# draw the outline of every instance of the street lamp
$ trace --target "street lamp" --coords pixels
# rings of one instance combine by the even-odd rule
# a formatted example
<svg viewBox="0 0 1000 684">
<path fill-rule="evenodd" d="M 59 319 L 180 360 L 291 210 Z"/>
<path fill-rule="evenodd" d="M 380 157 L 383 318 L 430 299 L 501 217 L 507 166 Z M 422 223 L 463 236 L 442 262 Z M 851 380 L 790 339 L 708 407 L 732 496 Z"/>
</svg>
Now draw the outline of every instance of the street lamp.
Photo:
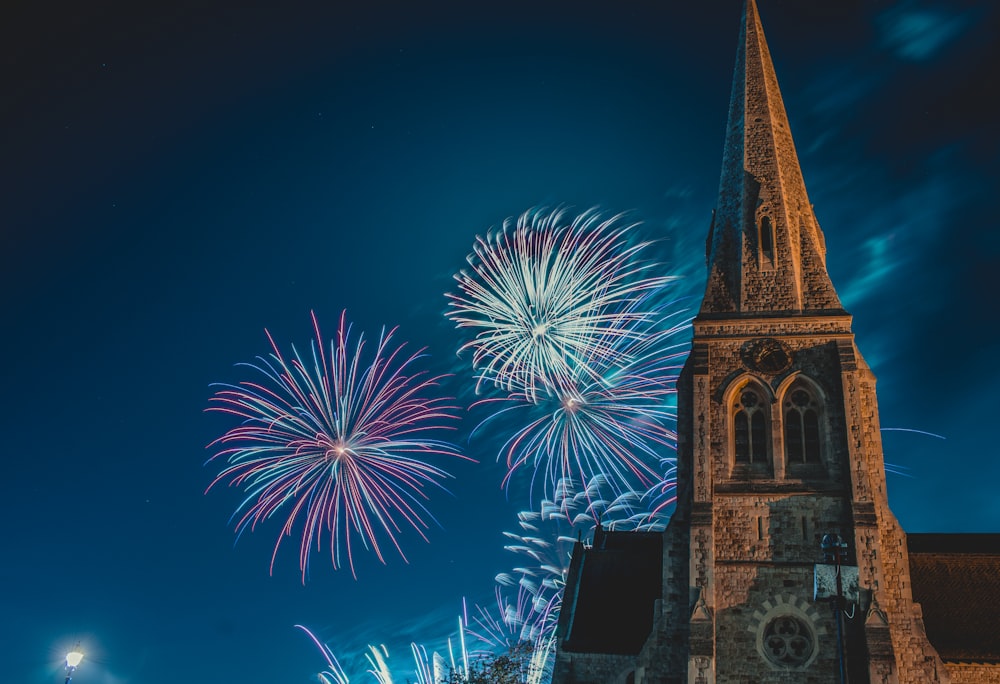
<svg viewBox="0 0 1000 684">
<path fill-rule="evenodd" d="M 847 684 L 848 656 L 844 642 L 844 627 L 843 620 L 846 603 L 855 606 L 860 603 L 859 570 L 857 566 L 845 565 L 848 555 L 848 545 L 838 534 L 827 534 L 822 537 L 821 546 L 826 562 L 816 564 L 814 570 L 814 601 L 829 600 L 833 611 L 837 627 L 837 648 L 840 671 L 840 684 Z M 849 617 L 854 618 L 854 606 Z"/>
<path fill-rule="evenodd" d="M 80 648 L 80 644 L 78 643 L 71 651 L 67 653 L 65 657 L 67 673 L 65 681 L 65 684 L 70 684 L 73 675 L 76 669 L 82 660 L 84 655 Z"/>
<path fill-rule="evenodd" d="M 837 627 L 837 642 L 840 678 L 841 684 L 846 683 L 845 658 L 845 653 L 843 637 L 843 617 L 841 613 L 844 601 L 843 582 L 843 564 L 847 557 L 847 543 L 837 534 L 825 534 L 821 541 L 821 547 L 824 553 L 826 562 L 834 564 L 835 570 L 836 595 L 831 601 Z"/>
</svg>

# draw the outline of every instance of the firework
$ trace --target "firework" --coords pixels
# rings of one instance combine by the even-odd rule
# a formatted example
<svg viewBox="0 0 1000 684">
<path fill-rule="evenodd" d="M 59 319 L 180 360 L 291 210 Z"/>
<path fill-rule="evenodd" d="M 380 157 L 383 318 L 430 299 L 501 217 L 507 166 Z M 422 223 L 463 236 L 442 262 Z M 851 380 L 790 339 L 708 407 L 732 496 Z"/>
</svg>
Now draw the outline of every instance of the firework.
<svg viewBox="0 0 1000 684">
<path fill-rule="evenodd" d="M 686 346 L 673 340 L 690 326 L 688 318 L 667 329 L 651 330 L 651 325 L 635 331 L 634 338 L 617 338 L 622 357 L 631 359 L 623 366 L 605 366 L 603 357 L 584 359 L 569 381 L 559 388 L 548 387 L 543 399 L 534 402 L 523 393 L 481 400 L 477 405 L 501 407 L 480 424 L 477 430 L 492 422 L 518 425 L 500 451 L 500 458 L 506 458 L 507 472 L 503 484 L 508 488 L 519 470 L 531 469 L 529 499 L 533 499 L 535 490 L 541 485 L 543 496 L 552 498 L 557 492 L 556 483 L 566 481 L 589 482 L 598 475 L 605 476 L 618 497 L 634 491 L 648 491 L 664 483 L 666 463 L 672 462 L 676 444 L 675 423 L 676 380 L 686 354 Z M 675 319 L 685 312 L 676 312 Z"/>
<path fill-rule="evenodd" d="M 551 630 L 541 629 L 541 623 L 534 609 L 534 597 L 522 586 L 517 587 L 516 598 L 511 601 L 498 585 L 495 589 L 496 604 L 486 607 L 477 605 L 473 623 L 467 631 L 482 647 L 469 653 L 481 662 L 497 656 L 519 652 L 523 653 L 526 645 L 529 649 L 530 655 L 523 664 L 522 681 L 526 684 L 539 684 L 550 679 L 552 662 L 548 656 L 554 653 L 554 622 Z"/>
<path fill-rule="evenodd" d="M 368 362 L 363 334 L 354 343 L 343 313 L 336 338 L 325 348 L 315 314 L 312 318 L 315 335 L 308 358 L 294 350 L 287 359 L 267 332 L 273 353 L 254 364 L 243 364 L 263 379 L 219 386 L 209 409 L 235 415 L 243 422 L 209 445 L 219 450 L 210 460 L 225 459 L 228 463 L 208 489 L 223 481 L 245 489 L 246 496 L 234 515 L 238 535 L 283 512 L 285 519 L 271 558 L 272 572 L 280 544 L 301 525 L 299 563 L 305 581 L 311 551 L 327 538 L 334 569 L 348 565 L 355 576 L 353 555 L 356 539 L 385 563 L 382 546 L 387 540 L 405 560 L 398 538 L 405 524 L 426 541 L 427 518 L 434 519 L 425 506 L 427 487 L 439 486 L 449 473 L 420 459 L 429 456 L 462 457 L 453 445 L 429 437 L 455 420 L 457 409 L 444 398 L 427 398 L 437 390 L 442 376 L 430 377 L 423 371 L 411 371 L 423 353 L 404 354 L 404 345 L 393 347 L 393 331 L 383 331 Z"/>
<path fill-rule="evenodd" d="M 523 603 L 522 590 L 529 596 L 530 611 L 526 614 L 523 609 L 518 611 L 525 626 L 521 633 L 522 639 L 525 635 L 534 641 L 540 634 L 553 630 L 556 624 L 567 572 L 575 543 L 583 538 L 591 535 L 598 521 L 593 509 L 608 507 L 605 498 L 600 491 L 604 482 L 599 478 L 581 491 L 577 491 L 572 481 L 565 478 L 559 482 L 554 500 L 542 500 L 538 511 L 529 510 L 518 513 L 519 532 L 504 532 L 504 536 L 510 541 L 504 548 L 527 560 L 508 573 L 502 573 L 495 579 L 500 586 L 519 587 L 519 604 Z"/>
<path fill-rule="evenodd" d="M 327 669 L 317 675 L 324 684 L 349 684 L 349 678 L 343 669 L 340 665 L 332 651 L 322 642 L 317 638 L 313 632 L 303 625 L 295 625 L 293 626 L 304 631 L 320 650 L 327 665 Z"/>
<path fill-rule="evenodd" d="M 503 586 L 518 586 L 532 595 L 531 606 L 535 618 L 553 626 L 574 546 L 577 542 L 591 537 L 598 524 L 609 530 L 634 530 L 659 531 L 665 528 L 667 518 L 655 512 L 644 495 L 634 492 L 616 496 L 607 478 L 601 475 L 594 477 L 584 488 L 579 488 L 570 480 L 560 480 L 554 500 L 542 500 L 538 511 L 529 510 L 518 513 L 519 532 L 503 532 L 509 542 L 504 548 L 529 560 L 509 573 L 497 575 L 497 582 Z"/>
<path fill-rule="evenodd" d="M 470 655 L 480 657 L 493 653 L 504 652 L 520 643 L 532 640 L 533 596 L 522 587 L 518 587 L 516 600 L 511 601 L 503 592 L 499 585 L 495 589 L 495 604 L 486 607 L 476 604 L 473 624 L 466 628 L 468 633 L 477 643 L 483 645 L 484 650 L 470 650 Z"/>
<path fill-rule="evenodd" d="M 641 499 L 645 509 L 637 516 L 630 517 L 626 522 L 617 524 L 617 529 L 631 529 L 643 531 L 660 531 L 664 529 L 669 516 L 668 510 L 677 500 L 676 458 L 667 457 L 660 460 L 662 476 L 660 481 L 655 484 L 644 493 Z M 634 510 L 643 508 L 643 506 L 635 505 L 623 501 L 622 503 Z M 624 498 L 631 498 L 632 493 L 627 493 Z"/>
<path fill-rule="evenodd" d="M 411 643 L 411 648 L 415 665 L 416 684 L 437 684 L 444 680 L 444 668 L 442 659 L 438 654 L 428 655 L 425 648 Z M 316 675 L 323 684 L 350 684 L 350 678 L 329 647 L 318 639 L 312 631 L 301 625 L 294 625 L 307 634 L 321 652 L 328 668 Z M 388 665 L 389 652 L 385 645 L 374 646 L 369 645 L 364 655 L 367 663 L 367 673 L 375 684 L 393 684 L 394 680 Z"/>
<path fill-rule="evenodd" d="M 580 372 L 597 358 L 603 368 L 627 363 L 619 338 L 633 338 L 633 325 L 649 320 L 650 313 L 643 310 L 652 294 L 674 278 L 649 275 L 654 264 L 642 260 L 642 253 L 648 243 L 629 244 L 635 224 L 624 223 L 622 215 L 606 217 L 593 208 L 572 219 L 562 210 L 532 210 L 506 220 L 500 230 L 478 239 L 468 260 L 470 270 L 455 275 L 460 292 L 449 296 L 448 317 L 459 327 L 475 331 L 474 337 L 460 348 L 472 350 L 472 363 L 477 373 L 477 391 L 484 382 L 520 394 L 533 403 L 543 388 L 560 388 L 577 380 Z"/>
<path fill-rule="evenodd" d="M 945 436 L 931 432 L 912 428 L 899 428 L 883 427 L 880 432 L 895 432 L 915 434 L 942 440 L 947 440 Z M 909 467 L 896 463 L 884 462 L 885 473 L 907 477 L 913 477 Z"/>
<path fill-rule="evenodd" d="M 414 660 L 415 668 L 414 673 L 416 677 L 416 684 L 437 684 L 445 678 L 443 658 L 439 654 L 435 653 L 429 655 L 424 647 L 411 642 L 411 650 Z"/>
<path fill-rule="evenodd" d="M 649 511 L 636 511 L 631 504 L 641 504 L 641 495 L 632 493 L 631 498 L 612 495 L 607 478 L 598 475 L 585 487 L 578 489 L 570 479 L 558 482 L 555 500 L 543 500 L 538 511 L 524 511 L 518 514 L 519 532 L 504 532 L 510 543 L 504 547 L 519 556 L 523 562 L 511 572 L 498 574 L 497 607 L 496 611 L 479 609 L 477 637 L 495 648 L 502 648 L 513 643 L 530 643 L 532 650 L 527 670 L 529 683 L 545 681 L 551 671 L 556 642 L 555 634 L 573 548 L 577 542 L 590 537 L 598 523 L 613 527 L 619 524 L 628 529 L 636 528 L 634 521 L 637 517 L 649 518 Z M 516 600 L 508 600 L 500 588 L 516 589 Z"/>
<path fill-rule="evenodd" d="M 388 651 L 384 644 L 379 646 L 369 646 L 368 652 L 365 656 L 369 664 L 368 672 L 374 679 L 377 684 L 393 684 L 393 680 L 391 672 L 386 661 L 389 656 Z"/>
</svg>

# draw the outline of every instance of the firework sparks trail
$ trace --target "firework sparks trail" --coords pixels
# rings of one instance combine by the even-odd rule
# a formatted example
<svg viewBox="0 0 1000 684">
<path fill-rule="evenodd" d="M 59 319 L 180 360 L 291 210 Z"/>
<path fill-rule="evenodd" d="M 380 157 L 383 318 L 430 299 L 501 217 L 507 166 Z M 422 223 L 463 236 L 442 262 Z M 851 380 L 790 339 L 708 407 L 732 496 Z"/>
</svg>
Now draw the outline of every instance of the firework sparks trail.
<svg viewBox="0 0 1000 684">
<path fill-rule="evenodd" d="M 676 458 L 661 458 L 661 470 L 663 474 L 660 481 L 647 490 L 641 498 L 646 507 L 632 504 L 633 509 L 643 510 L 642 514 L 631 520 L 632 529 L 643 531 L 658 531 L 663 529 L 670 514 L 668 510 L 677 500 L 677 467 Z M 625 499 L 631 498 L 626 494 Z M 624 529 L 623 525 L 618 529 Z"/>
<path fill-rule="evenodd" d="M 495 604 L 486 606 L 476 605 L 472 623 L 468 627 L 466 631 L 472 641 L 469 650 L 470 659 L 479 663 L 485 663 L 492 659 L 512 652 L 523 644 L 531 643 L 525 619 L 531 614 L 531 598 L 524 589 L 519 589 L 517 605 L 513 605 L 499 587 L 495 587 Z M 527 672 L 524 673 L 521 681 L 527 681 Z"/>
<path fill-rule="evenodd" d="M 569 480 L 559 481 L 557 497 L 559 502 L 542 500 L 539 511 L 523 511 L 518 514 L 519 532 L 504 532 L 511 543 L 504 548 L 528 560 L 510 572 L 497 575 L 496 604 L 487 608 L 477 606 L 476 626 L 468 631 L 471 635 L 486 647 L 487 652 L 499 653 L 524 643 L 531 644 L 531 654 L 525 675 L 527 684 L 536 684 L 547 681 L 551 675 L 555 650 L 555 632 L 573 548 L 578 539 L 591 535 L 598 521 L 624 520 L 633 512 L 616 500 L 609 500 L 605 495 L 608 486 L 605 478 L 595 478 L 587 487 L 578 492 Z M 503 588 L 516 588 L 516 598 L 510 599 Z"/>
<path fill-rule="evenodd" d="M 506 459 L 507 472 L 502 485 L 508 489 L 519 471 L 531 468 L 529 500 L 534 500 L 535 489 L 541 487 L 543 497 L 555 498 L 558 483 L 564 480 L 589 482 L 598 475 L 604 475 L 619 497 L 634 491 L 668 490 L 676 442 L 675 423 L 676 380 L 688 347 L 675 339 L 690 329 L 690 319 L 683 319 L 668 328 L 645 326 L 631 338 L 618 338 L 617 343 L 624 347 L 620 355 L 631 359 L 622 367 L 601 366 L 601 358 L 585 359 L 570 384 L 547 390 L 544 401 L 534 403 L 524 394 L 479 400 L 474 406 L 502 406 L 474 429 L 474 434 L 492 422 L 521 425 L 502 446 L 499 457 Z M 663 326 L 672 316 L 657 321 L 655 326 Z M 671 315 L 678 320 L 685 312 L 679 311 Z"/>
<path fill-rule="evenodd" d="M 438 684 L 442 679 L 444 675 L 440 663 L 441 657 L 435 653 L 429 656 L 425 648 L 414 643 L 411 643 L 411 649 L 414 660 L 415 668 L 416 684 Z"/>
<path fill-rule="evenodd" d="M 540 629 L 538 617 L 534 612 L 534 598 L 523 586 L 518 586 L 515 600 L 511 601 L 498 585 L 495 589 L 496 603 L 488 607 L 476 605 L 476 614 L 473 621 L 476 626 L 468 628 L 468 634 L 484 647 L 470 651 L 470 655 L 480 660 L 514 651 L 519 645 L 529 644 L 531 648 L 529 659 L 522 674 L 524 684 L 538 684 L 549 681 L 552 663 L 549 658 L 549 652 L 554 646 L 554 630 L 550 633 Z"/>
<path fill-rule="evenodd" d="M 915 434 L 942 440 L 947 440 L 945 436 L 931 432 L 912 428 L 904 428 L 882 427 L 881 433 L 895 432 Z M 896 463 L 884 462 L 884 468 L 887 473 L 907 477 L 914 477 L 907 466 Z"/>
<path fill-rule="evenodd" d="M 643 506 L 644 496 L 640 493 L 630 492 L 623 496 L 615 494 L 606 477 L 597 476 L 581 489 L 568 479 L 559 481 L 554 500 L 542 500 L 538 511 L 522 511 L 518 516 L 520 531 L 503 533 L 510 542 L 504 547 L 526 561 L 511 571 L 497 576 L 497 606 L 496 610 L 479 608 L 478 628 L 471 633 L 496 651 L 516 642 L 529 642 L 533 647 L 528 670 L 530 682 L 542 682 L 551 673 L 555 644 L 555 634 L 573 548 L 578 541 L 590 537 L 599 523 L 609 529 L 634 529 L 663 530 L 667 520 Z M 516 588 L 516 599 L 507 598 L 501 588 Z"/>
<path fill-rule="evenodd" d="M 321 680 L 326 684 L 349 684 L 349 678 L 330 649 L 316 637 L 314 633 L 305 626 L 296 624 L 295 627 L 304 631 L 320 650 L 326 662 L 328 669 L 318 674 Z"/>
<path fill-rule="evenodd" d="M 280 546 L 301 521 L 300 566 L 304 583 L 313 543 L 318 551 L 327 535 L 334 569 L 348 565 L 355 578 L 353 537 L 385 563 L 381 545 L 386 538 L 405 560 L 398 538 L 405 524 L 427 541 L 425 517 L 435 520 L 425 506 L 427 486 L 443 488 L 441 481 L 451 476 L 447 472 L 420 459 L 429 456 L 466 458 L 452 445 L 427 435 L 450 427 L 458 409 L 445 398 L 424 397 L 436 391 L 443 376 L 429 377 L 426 372 L 410 370 L 422 356 L 423 349 L 406 357 L 403 346 L 392 347 L 394 330 L 382 331 L 369 364 L 364 365 L 366 342 L 362 334 L 353 343 L 345 312 L 341 316 L 337 335 L 326 353 L 316 316 L 312 316 L 315 337 L 309 361 L 294 349 L 287 359 L 267 332 L 273 353 L 254 364 L 240 364 L 262 374 L 264 381 L 245 381 L 237 385 L 220 385 L 208 410 L 237 415 L 243 422 L 209 445 L 219 450 L 210 460 L 226 459 L 228 464 L 208 487 L 208 491 L 222 481 L 245 489 L 246 495 L 234 514 L 238 536 L 282 511 L 288 512 L 272 554 L 271 572 Z"/>
<path fill-rule="evenodd" d="M 556 649 L 556 634 L 554 629 L 547 634 L 540 636 L 534 643 L 528 667 L 528 684 L 541 684 L 551 681 L 554 665 L 554 660 Z"/>
<path fill-rule="evenodd" d="M 388 650 L 384 644 L 379 646 L 369 646 L 369 651 L 365 656 L 368 661 L 369 665 L 368 673 L 373 677 L 377 684 L 393 684 L 393 680 L 391 672 L 386 661 L 389 656 Z"/>
<path fill-rule="evenodd" d="M 600 491 L 602 483 L 598 478 L 582 491 L 576 491 L 571 480 L 560 480 L 555 501 L 543 500 L 538 511 L 523 511 L 518 514 L 519 532 L 504 532 L 504 536 L 511 541 L 504 548 L 528 560 L 515 568 L 511 573 L 502 573 L 495 579 L 500 586 L 517 586 L 519 591 L 519 603 L 523 602 L 521 591 L 528 592 L 530 611 L 526 616 L 523 609 L 518 611 L 524 622 L 522 633 L 528 635 L 533 642 L 540 634 L 554 629 L 574 545 L 580 539 L 591 534 L 598 521 L 593 512 L 595 508 L 609 507 Z"/>
<path fill-rule="evenodd" d="M 502 591 L 498 585 L 495 589 L 495 604 L 488 607 L 476 605 L 472 624 L 467 629 L 468 634 L 485 648 L 470 650 L 471 656 L 480 658 L 490 654 L 502 652 L 522 642 L 532 640 L 531 620 L 533 609 L 533 597 L 524 587 L 518 587 L 517 598 L 512 602 Z"/>
<path fill-rule="evenodd" d="M 415 667 L 416 684 L 438 684 L 444 681 L 447 673 L 443 660 L 437 652 L 429 656 L 425 648 L 415 643 L 410 643 Z M 315 644 L 322 654 L 328 669 L 316 675 L 325 684 L 350 684 L 350 679 L 330 648 L 317 637 L 311 630 L 301 625 L 294 626 L 304 631 Z M 366 672 L 376 684 L 394 684 L 394 679 L 388 664 L 389 652 L 385 644 L 377 646 L 369 645 L 364 654 L 367 666 Z M 408 677 L 407 682 L 411 681 Z"/>
<path fill-rule="evenodd" d="M 520 633 L 536 640 L 540 632 L 549 632 L 555 628 L 574 546 L 577 542 L 590 537 L 598 524 L 610 530 L 634 530 L 657 531 L 664 529 L 668 518 L 644 505 L 645 496 L 636 492 L 630 492 L 623 496 L 615 495 L 605 476 L 596 476 L 585 487 L 578 490 L 571 480 L 560 480 L 554 500 L 543 500 L 538 511 L 521 511 L 518 515 L 519 532 L 503 532 L 510 542 L 504 548 L 528 560 L 508 573 L 502 573 L 496 577 L 498 585 L 526 590 L 530 596 L 530 614 L 521 607 L 522 600 L 519 594 L 516 614 L 527 630 Z"/>
<path fill-rule="evenodd" d="M 521 395 L 529 402 L 535 402 L 544 388 L 559 388 L 577 381 L 582 361 L 600 359 L 602 368 L 626 363 L 619 340 L 634 337 L 633 325 L 649 320 L 650 314 L 641 308 L 651 294 L 675 278 L 649 275 L 655 264 L 641 260 L 648 243 L 629 244 L 635 224 L 625 224 L 622 214 L 608 217 L 593 208 L 572 219 L 564 209 L 549 210 L 537 209 L 506 220 L 501 229 L 476 240 L 473 252 L 467 259 L 471 270 L 456 274 L 459 293 L 449 295 L 448 317 L 459 327 L 477 331 L 458 351 L 472 349 L 472 364 L 477 373 L 477 392 L 484 383 Z"/>
</svg>

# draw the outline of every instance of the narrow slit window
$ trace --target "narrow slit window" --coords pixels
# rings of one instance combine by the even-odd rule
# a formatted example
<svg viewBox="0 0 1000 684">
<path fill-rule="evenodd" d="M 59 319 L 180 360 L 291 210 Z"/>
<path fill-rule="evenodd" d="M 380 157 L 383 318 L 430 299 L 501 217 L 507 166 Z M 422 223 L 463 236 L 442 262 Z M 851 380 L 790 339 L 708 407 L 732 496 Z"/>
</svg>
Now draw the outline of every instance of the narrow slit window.
<svg viewBox="0 0 1000 684">
<path fill-rule="evenodd" d="M 759 243 L 761 252 L 769 258 L 773 258 L 773 231 L 772 222 L 769 216 L 765 215 L 761 217 L 759 224 Z"/>
</svg>

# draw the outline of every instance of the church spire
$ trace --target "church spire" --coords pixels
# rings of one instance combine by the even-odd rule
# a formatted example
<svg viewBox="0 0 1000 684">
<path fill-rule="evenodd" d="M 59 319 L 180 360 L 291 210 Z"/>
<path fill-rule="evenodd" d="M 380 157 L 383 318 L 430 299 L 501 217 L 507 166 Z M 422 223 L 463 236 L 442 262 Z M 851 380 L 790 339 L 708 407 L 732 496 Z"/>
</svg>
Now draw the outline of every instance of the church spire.
<svg viewBox="0 0 1000 684">
<path fill-rule="evenodd" d="M 707 253 L 709 276 L 701 314 L 723 314 L 782 315 L 844 311 L 826 271 L 824 238 L 809 201 L 777 81 L 754 0 L 745 0 L 744 19 L 739 41 L 730 106 L 718 203 L 708 238 Z"/>
</svg>

